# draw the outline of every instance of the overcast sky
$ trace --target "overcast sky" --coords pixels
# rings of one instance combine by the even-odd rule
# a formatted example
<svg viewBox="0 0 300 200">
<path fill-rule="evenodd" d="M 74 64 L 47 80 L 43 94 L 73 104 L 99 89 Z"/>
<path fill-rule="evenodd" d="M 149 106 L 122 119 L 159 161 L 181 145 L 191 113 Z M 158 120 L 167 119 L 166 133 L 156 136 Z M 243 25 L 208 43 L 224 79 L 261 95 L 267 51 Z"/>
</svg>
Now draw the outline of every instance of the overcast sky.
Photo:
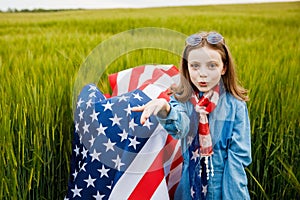
<svg viewBox="0 0 300 200">
<path fill-rule="evenodd" d="M 272 2 L 295 1 L 300 1 L 298 0 L 0 0 L 0 10 L 5 11 L 9 8 L 21 10 L 22 9 L 30 9 L 30 10 L 39 8 L 46 9 L 68 9 L 83 8 L 87 9 L 110 8 L 136 8 L 151 7 L 170 6 L 193 5 L 221 4 L 242 3 L 249 3 Z"/>
</svg>

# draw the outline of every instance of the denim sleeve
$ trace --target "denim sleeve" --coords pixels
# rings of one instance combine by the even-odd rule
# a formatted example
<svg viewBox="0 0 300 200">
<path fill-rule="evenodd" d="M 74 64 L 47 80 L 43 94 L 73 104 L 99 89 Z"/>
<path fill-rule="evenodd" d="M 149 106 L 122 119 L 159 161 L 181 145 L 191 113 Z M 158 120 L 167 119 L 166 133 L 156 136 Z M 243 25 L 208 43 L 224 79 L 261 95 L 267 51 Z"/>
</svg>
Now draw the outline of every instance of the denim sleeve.
<svg viewBox="0 0 300 200">
<path fill-rule="evenodd" d="M 229 140 L 228 151 L 228 157 L 225 163 L 223 178 L 222 191 L 222 195 L 223 199 L 239 199 L 241 200 L 250 198 L 247 186 L 247 177 L 245 172 L 244 167 L 248 166 L 251 162 L 251 149 L 250 128 L 250 124 L 248 115 L 248 111 L 245 103 L 243 102 L 237 106 L 233 130 L 231 139 Z"/>
<path fill-rule="evenodd" d="M 180 139 L 186 136 L 189 131 L 189 128 L 190 120 L 188 116 L 188 112 L 187 108 L 184 103 L 181 103 L 177 101 L 173 98 L 172 97 L 169 103 L 171 108 L 171 109 L 167 117 L 165 118 L 161 118 L 157 117 L 160 123 L 167 131 L 170 135 L 176 139 Z"/>
</svg>

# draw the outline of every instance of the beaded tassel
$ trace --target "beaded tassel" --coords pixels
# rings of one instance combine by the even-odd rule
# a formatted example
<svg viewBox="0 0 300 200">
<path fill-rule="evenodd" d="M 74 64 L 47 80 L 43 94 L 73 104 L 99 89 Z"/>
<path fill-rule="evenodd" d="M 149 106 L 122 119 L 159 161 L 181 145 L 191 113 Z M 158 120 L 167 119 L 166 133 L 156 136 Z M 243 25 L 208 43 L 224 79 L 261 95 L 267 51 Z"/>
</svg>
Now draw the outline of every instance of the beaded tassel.
<svg viewBox="0 0 300 200">
<path fill-rule="evenodd" d="M 214 175 L 214 171 L 212 159 L 212 155 L 210 158 L 210 162 L 211 170 L 210 169 L 211 173 L 212 178 Z"/>
<path fill-rule="evenodd" d="M 210 156 L 204 156 L 204 160 L 205 159 L 204 161 L 206 168 L 207 179 L 208 181 L 211 173 L 211 177 L 215 176 L 214 175 L 214 170 L 213 166 L 212 157 Z M 200 174 L 202 174 L 202 167 L 200 167 Z"/>
</svg>

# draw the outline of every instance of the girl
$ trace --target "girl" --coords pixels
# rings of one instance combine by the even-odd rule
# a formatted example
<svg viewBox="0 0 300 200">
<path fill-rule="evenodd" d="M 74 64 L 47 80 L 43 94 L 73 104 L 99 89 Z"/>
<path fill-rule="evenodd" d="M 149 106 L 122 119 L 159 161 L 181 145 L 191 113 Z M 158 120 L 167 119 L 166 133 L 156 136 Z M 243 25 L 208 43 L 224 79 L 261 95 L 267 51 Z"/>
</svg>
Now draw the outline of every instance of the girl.
<svg viewBox="0 0 300 200">
<path fill-rule="evenodd" d="M 250 129 L 247 107 L 245 101 L 248 101 L 247 91 L 239 85 L 237 79 L 232 58 L 223 36 L 216 32 L 202 33 L 192 35 L 186 39 L 186 44 L 183 54 L 181 64 L 181 80 L 179 85 L 171 88 L 173 94 L 169 103 L 164 99 L 156 99 L 149 102 L 145 105 L 141 107 L 136 107 L 131 110 L 136 111 L 142 111 L 141 120 L 142 125 L 152 115 L 156 115 L 159 121 L 164 127 L 174 138 L 181 139 L 181 145 L 183 157 L 182 173 L 180 182 L 175 193 L 175 199 L 250 199 L 247 187 L 247 178 L 244 168 L 251 163 L 251 152 Z"/>
</svg>

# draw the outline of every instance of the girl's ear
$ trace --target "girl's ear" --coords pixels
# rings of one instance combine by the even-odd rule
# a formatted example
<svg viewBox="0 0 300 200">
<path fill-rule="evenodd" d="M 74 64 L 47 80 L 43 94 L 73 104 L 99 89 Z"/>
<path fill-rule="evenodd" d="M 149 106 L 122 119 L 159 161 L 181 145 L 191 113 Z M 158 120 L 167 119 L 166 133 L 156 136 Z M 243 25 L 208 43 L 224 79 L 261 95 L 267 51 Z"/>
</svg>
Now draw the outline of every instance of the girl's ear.
<svg viewBox="0 0 300 200">
<path fill-rule="evenodd" d="M 221 75 L 224 75 L 225 74 L 227 69 L 226 65 L 224 65 L 222 70 Z"/>
</svg>

